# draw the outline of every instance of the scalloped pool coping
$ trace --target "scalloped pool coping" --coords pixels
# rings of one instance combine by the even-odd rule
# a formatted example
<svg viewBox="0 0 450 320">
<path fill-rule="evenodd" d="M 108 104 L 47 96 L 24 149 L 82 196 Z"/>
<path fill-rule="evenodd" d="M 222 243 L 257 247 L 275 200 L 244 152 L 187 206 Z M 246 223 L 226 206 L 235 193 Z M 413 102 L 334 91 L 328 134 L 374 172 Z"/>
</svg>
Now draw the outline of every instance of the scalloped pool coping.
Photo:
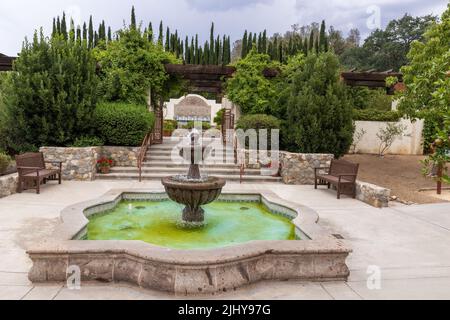
<svg viewBox="0 0 450 320">
<path fill-rule="evenodd" d="M 73 205 L 63 210 L 61 214 L 61 223 L 51 237 L 29 248 L 27 252 L 33 262 L 33 266 L 29 273 L 29 280 L 35 283 L 62 282 L 67 281 L 69 267 L 78 266 L 81 272 L 81 281 L 127 282 L 143 288 L 158 290 L 179 294 L 212 294 L 231 290 L 263 280 L 347 281 L 349 274 L 346 260 L 351 250 L 344 241 L 336 239 L 317 224 L 319 218 L 316 212 L 309 208 L 282 199 L 270 191 L 249 192 L 240 190 L 223 193 L 219 200 L 226 201 L 260 201 L 275 214 L 280 214 L 292 220 L 296 227 L 296 235 L 303 240 L 269 241 L 254 241 L 234 246 L 205 250 L 178 250 L 160 247 L 140 241 L 97 241 L 79 240 L 85 237 L 90 215 L 113 209 L 121 200 L 160 200 L 167 199 L 167 195 L 162 191 L 148 190 L 112 190 L 97 199 Z"/>
</svg>

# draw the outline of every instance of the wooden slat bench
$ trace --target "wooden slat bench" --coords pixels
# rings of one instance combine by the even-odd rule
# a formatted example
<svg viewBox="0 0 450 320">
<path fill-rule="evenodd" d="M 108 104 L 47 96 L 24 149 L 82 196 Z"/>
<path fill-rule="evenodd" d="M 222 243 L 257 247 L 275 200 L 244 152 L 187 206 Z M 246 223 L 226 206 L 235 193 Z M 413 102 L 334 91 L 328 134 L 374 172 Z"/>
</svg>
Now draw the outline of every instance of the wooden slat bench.
<svg viewBox="0 0 450 320">
<path fill-rule="evenodd" d="M 355 164 L 344 160 L 332 160 L 330 168 L 315 168 L 315 189 L 317 189 L 319 185 L 327 185 L 329 189 L 333 185 L 337 187 L 337 198 L 340 199 L 342 194 L 349 195 L 356 199 L 356 182 L 359 169 L 359 164 Z M 322 170 L 328 170 L 328 174 L 320 174 L 319 171 Z"/>
<path fill-rule="evenodd" d="M 36 193 L 40 195 L 40 185 L 45 184 L 49 181 L 57 181 L 61 184 L 62 161 L 45 161 L 43 153 L 27 153 L 22 155 L 18 155 L 14 158 L 16 159 L 17 170 L 19 174 L 19 180 L 17 192 L 20 193 L 24 190 L 31 189 L 36 189 Z M 46 164 L 52 164 L 60 167 L 57 169 L 50 169 L 46 167 Z"/>
</svg>

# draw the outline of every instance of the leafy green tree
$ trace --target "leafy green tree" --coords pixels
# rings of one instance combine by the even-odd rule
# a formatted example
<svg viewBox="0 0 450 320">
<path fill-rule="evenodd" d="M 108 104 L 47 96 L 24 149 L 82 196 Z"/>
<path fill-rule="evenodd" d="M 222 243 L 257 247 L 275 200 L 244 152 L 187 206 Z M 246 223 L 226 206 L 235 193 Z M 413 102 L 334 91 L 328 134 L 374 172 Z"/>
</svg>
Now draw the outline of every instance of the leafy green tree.
<svg viewBox="0 0 450 320">
<path fill-rule="evenodd" d="M 95 62 L 90 51 L 78 41 L 67 41 L 61 36 L 56 36 L 49 39 L 45 38 L 41 29 L 40 35 L 36 32 L 32 42 L 25 41 L 21 53 L 15 62 L 10 84 L 7 94 L 7 118 L 9 122 L 7 126 L 7 142 L 9 149 L 15 152 L 34 150 L 44 145 L 57 146 L 66 146 L 82 135 L 88 134 L 92 128 L 92 115 L 95 108 L 97 96 L 97 79 L 95 73 Z"/>
<path fill-rule="evenodd" d="M 434 23 L 425 34 L 423 41 L 416 41 L 412 42 L 410 51 L 408 57 L 411 62 L 408 66 L 403 67 L 404 80 L 407 90 L 403 93 L 399 109 L 411 117 L 421 117 L 426 120 L 425 129 L 425 148 L 428 149 L 435 139 L 438 132 L 443 130 L 444 123 L 443 118 L 450 114 L 450 77 L 448 73 L 450 69 L 450 3 L 448 9 L 444 12 L 440 23 Z"/>
<path fill-rule="evenodd" d="M 118 32 L 120 38 L 116 41 L 113 41 L 107 44 L 105 49 L 97 48 L 94 52 L 96 58 L 102 67 L 100 75 L 101 80 L 100 93 L 103 98 L 108 101 L 124 101 L 141 104 L 147 103 L 147 97 L 150 87 L 152 94 L 152 98 L 155 102 L 157 96 L 167 94 L 165 86 L 170 77 L 165 73 L 164 63 L 179 63 L 173 54 L 164 51 L 162 47 L 153 43 L 148 41 L 147 36 L 138 29 L 125 28 Z"/>
<path fill-rule="evenodd" d="M 333 53 L 322 53 L 318 55 L 310 55 L 306 58 L 304 67 L 302 72 L 295 73 L 290 88 L 290 94 L 287 104 L 287 117 L 282 130 L 282 138 L 284 147 L 293 152 L 310 153 L 333 153 L 336 157 L 340 157 L 348 151 L 353 139 L 354 127 L 352 117 L 352 108 L 346 95 L 346 88 L 340 81 L 340 67 L 338 58 Z"/>
<path fill-rule="evenodd" d="M 241 107 L 243 114 L 258 114 L 269 113 L 271 108 L 271 102 L 276 93 L 274 85 L 270 80 L 264 77 L 263 73 L 264 69 L 275 66 L 268 55 L 258 53 L 254 47 L 246 57 L 237 62 L 235 76 L 227 81 L 226 90 L 229 99 Z"/>
</svg>

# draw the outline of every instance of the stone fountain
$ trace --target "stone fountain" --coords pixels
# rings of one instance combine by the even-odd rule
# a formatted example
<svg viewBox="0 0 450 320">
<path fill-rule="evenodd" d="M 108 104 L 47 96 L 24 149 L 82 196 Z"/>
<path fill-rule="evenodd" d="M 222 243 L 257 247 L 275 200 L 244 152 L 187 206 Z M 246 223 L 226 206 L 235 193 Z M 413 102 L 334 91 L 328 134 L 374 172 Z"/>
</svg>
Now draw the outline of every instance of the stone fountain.
<svg viewBox="0 0 450 320">
<path fill-rule="evenodd" d="M 185 160 L 190 162 L 190 167 L 187 175 L 182 175 L 167 177 L 161 180 L 170 199 L 185 206 L 182 217 L 182 226 L 188 228 L 204 227 L 204 211 L 201 207 L 217 200 L 221 193 L 226 183 L 224 179 L 214 177 L 202 176 L 200 170 L 199 163 L 206 158 L 205 154 L 206 146 L 199 142 L 199 134 L 193 131 L 189 136 L 189 142 L 180 147 L 180 154 Z"/>
</svg>

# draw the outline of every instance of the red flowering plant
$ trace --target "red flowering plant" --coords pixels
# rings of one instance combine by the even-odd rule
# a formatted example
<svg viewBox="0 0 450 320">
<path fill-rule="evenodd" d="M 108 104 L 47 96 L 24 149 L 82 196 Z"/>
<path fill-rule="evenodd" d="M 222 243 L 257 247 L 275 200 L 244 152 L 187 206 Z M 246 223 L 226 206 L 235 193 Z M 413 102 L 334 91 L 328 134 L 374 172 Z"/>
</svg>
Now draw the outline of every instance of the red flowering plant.
<svg viewBox="0 0 450 320">
<path fill-rule="evenodd" d="M 110 158 L 103 157 L 97 161 L 97 165 L 100 169 L 103 168 L 109 168 L 113 166 L 113 160 Z"/>
</svg>

